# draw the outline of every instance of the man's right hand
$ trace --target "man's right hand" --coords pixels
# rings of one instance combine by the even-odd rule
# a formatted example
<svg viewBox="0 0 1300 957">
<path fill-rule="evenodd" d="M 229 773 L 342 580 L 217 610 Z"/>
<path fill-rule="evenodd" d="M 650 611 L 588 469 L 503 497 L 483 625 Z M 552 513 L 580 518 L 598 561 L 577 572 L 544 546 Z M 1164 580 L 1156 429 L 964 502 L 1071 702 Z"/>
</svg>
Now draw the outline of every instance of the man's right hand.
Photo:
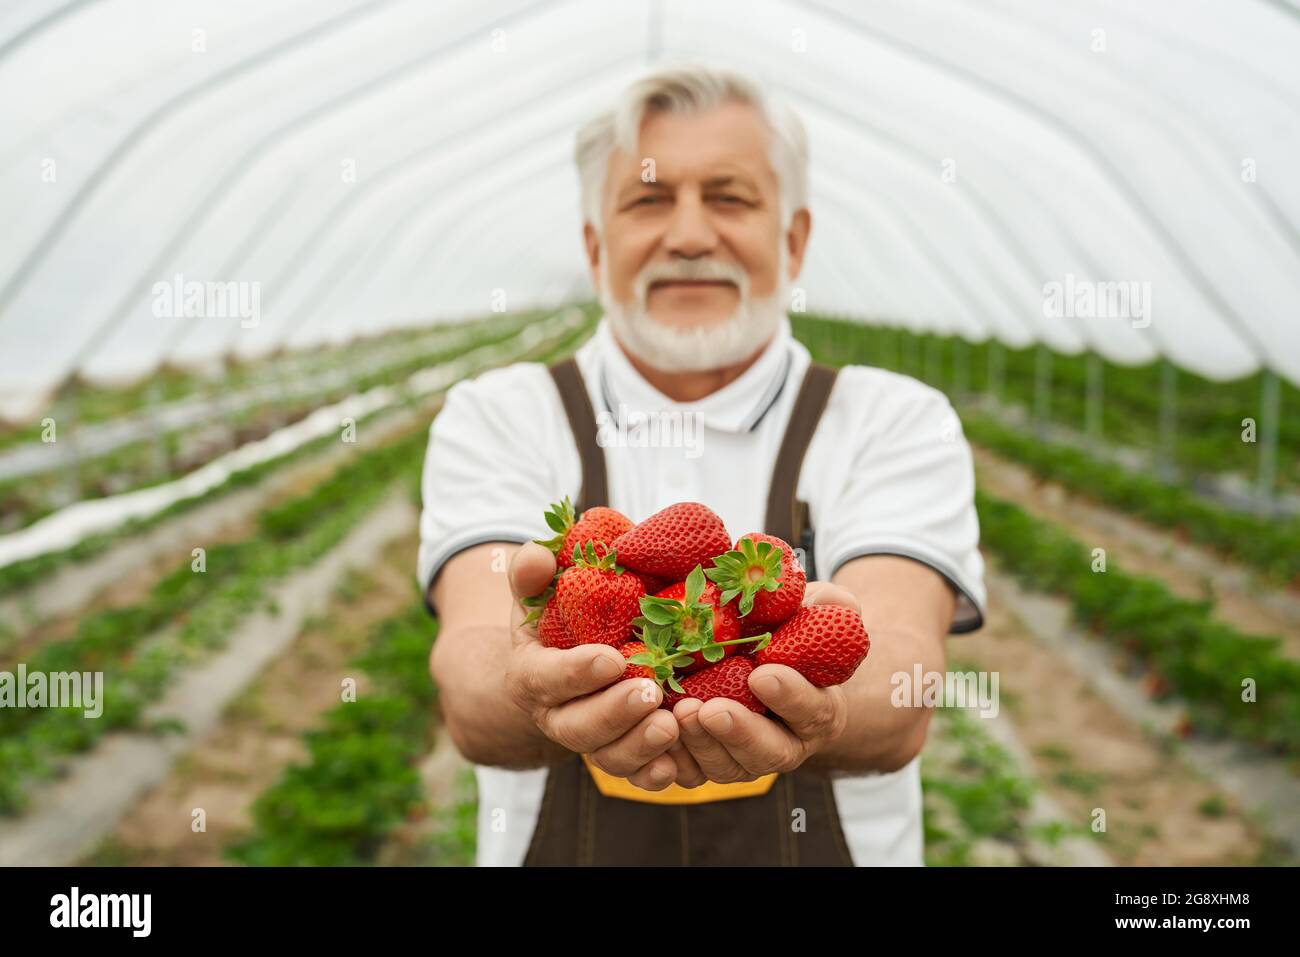
<svg viewBox="0 0 1300 957">
<path fill-rule="evenodd" d="M 679 763 L 668 752 L 678 741 L 680 729 L 672 713 L 658 708 L 663 696 L 655 682 L 646 678 L 618 681 L 627 664 L 618 650 L 605 645 L 584 645 L 565 650 L 543 647 L 534 624 L 522 625 L 527 612 L 519 600 L 540 594 L 552 581 L 557 565 L 549 549 L 531 542 L 522 546 L 512 560 L 508 578 L 515 601 L 512 613 L 513 646 L 506 675 L 506 691 L 546 737 L 570 751 L 586 754 L 597 767 L 652 792 L 673 784 Z"/>
</svg>

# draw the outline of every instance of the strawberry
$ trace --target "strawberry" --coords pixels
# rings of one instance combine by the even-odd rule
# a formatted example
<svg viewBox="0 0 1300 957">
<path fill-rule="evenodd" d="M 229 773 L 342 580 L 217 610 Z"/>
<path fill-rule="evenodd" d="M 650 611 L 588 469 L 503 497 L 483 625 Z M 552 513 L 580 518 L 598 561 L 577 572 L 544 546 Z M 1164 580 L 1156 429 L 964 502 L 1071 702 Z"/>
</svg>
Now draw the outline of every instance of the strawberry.
<svg viewBox="0 0 1300 957">
<path fill-rule="evenodd" d="M 632 527 L 633 523 L 619 512 L 611 508 L 599 506 L 588 509 L 575 521 L 575 510 L 567 495 L 562 502 L 553 504 L 545 514 L 545 520 L 556 535 L 549 539 L 534 541 L 548 548 L 555 554 L 558 567 L 562 569 L 573 566 L 572 552 L 575 546 L 584 546 L 589 540 L 596 544 L 598 554 L 603 554 L 614 539 Z"/>
<path fill-rule="evenodd" d="M 740 644 L 758 642 L 761 647 L 770 639 L 769 633 L 744 639 L 739 636 L 739 621 L 733 607 L 721 604 L 719 590 L 705 579 L 702 566 L 697 565 L 684 581 L 670 586 L 657 595 L 644 597 L 640 602 L 642 616 L 635 621 L 650 655 L 642 662 L 656 669 L 656 678 L 674 690 L 681 690 L 673 675 L 675 669 L 688 672 L 720 660 L 739 649 Z"/>
<path fill-rule="evenodd" d="M 700 597 L 692 602 L 687 599 L 687 582 L 678 582 L 658 592 L 655 597 L 675 602 L 680 607 L 680 616 L 672 626 L 675 630 L 674 636 L 680 645 L 682 638 L 698 631 L 703 627 L 711 627 L 712 642 L 720 644 L 740 638 L 740 619 L 733 604 L 723 604 L 717 587 L 711 583 L 705 583 Z M 741 650 L 739 645 L 723 645 L 720 656 L 709 660 L 702 651 L 689 652 L 694 662 L 683 669 L 687 674 L 715 661 Z M 678 609 L 672 609 L 675 616 Z"/>
<path fill-rule="evenodd" d="M 594 543 L 588 542 L 584 551 L 575 545 L 572 555 L 574 564 L 563 571 L 556 586 L 556 599 L 571 637 L 578 644 L 602 643 L 616 647 L 631 638 L 633 621 L 638 617 L 640 599 L 645 593 L 640 577 L 616 565 L 616 554 L 612 549 L 603 555 L 598 555 Z"/>
<path fill-rule="evenodd" d="M 716 558 L 713 567 L 705 572 L 706 576 L 722 590 L 722 600 L 726 603 L 739 596 L 738 609 L 742 616 L 758 625 L 779 624 L 795 614 L 802 605 L 806 583 L 806 576 L 791 547 L 779 538 L 759 533 L 750 533 L 737 541 L 734 549 Z"/>
<path fill-rule="evenodd" d="M 681 582 L 695 565 L 709 565 L 713 558 L 729 550 L 730 540 L 722 520 L 703 504 L 686 502 L 674 504 L 658 512 L 621 534 L 610 544 L 618 553 L 625 566 L 641 574 Z"/>
<path fill-rule="evenodd" d="M 842 683 L 850 678 L 869 651 L 870 641 L 859 614 L 850 609 L 834 605 L 811 605 L 800 610 L 777 629 L 770 642 L 755 655 L 756 664 L 782 664 L 793 668 L 818 688 Z"/>
<path fill-rule="evenodd" d="M 549 648 L 569 649 L 577 646 L 577 642 L 570 633 L 565 622 L 563 614 L 555 600 L 551 600 L 544 604 L 538 624 L 538 633 L 542 645 Z"/>
<path fill-rule="evenodd" d="M 629 662 L 619 680 L 624 680 L 636 678 L 655 678 L 653 670 L 648 665 Z M 648 653 L 646 645 L 639 641 L 628 641 L 618 647 L 618 649 L 625 659 L 630 659 L 634 656 Z"/>
<path fill-rule="evenodd" d="M 688 697 L 706 701 L 718 697 L 725 697 L 739 702 L 754 713 L 765 714 L 768 708 L 753 694 L 748 685 L 748 678 L 755 666 L 753 660 L 743 654 L 709 666 L 700 671 L 685 678 L 681 683 L 682 693 L 675 693 L 665 689 L 662 707 L 670 708 L 678 701 Z"/>
</svg>

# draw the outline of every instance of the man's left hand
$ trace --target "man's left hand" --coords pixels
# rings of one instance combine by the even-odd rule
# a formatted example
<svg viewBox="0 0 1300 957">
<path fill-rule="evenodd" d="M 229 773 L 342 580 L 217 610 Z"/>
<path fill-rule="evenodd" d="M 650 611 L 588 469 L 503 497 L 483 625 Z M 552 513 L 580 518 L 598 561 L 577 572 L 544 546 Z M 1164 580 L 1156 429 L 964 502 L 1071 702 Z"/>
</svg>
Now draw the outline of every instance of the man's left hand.
<svg viewBox="0 0 1300 957">
<path fill-rule="evenodd" d="M 770 663 L 756 668 L 749 677 L 749 688 L 770 710 L 770 716 L 756 714 L 737 701 L 719 697 L 703 703 L 691 697 L 678 702 L 673 711 L 681 730 L 681 739 L 668 751 L 678 765 L 677 784 L 694 788 L 708 780 L 725 783 L 753 780 L 769 773 L 792 771 L 843 734 L 848 724 L 848 700 L 841 686 L 816 688 L 794 669 Z M 825 582 L 809 583 L 803 604 L 840 604 L 860 611 L 856 597 L 847 589 Z"/>
</svg>

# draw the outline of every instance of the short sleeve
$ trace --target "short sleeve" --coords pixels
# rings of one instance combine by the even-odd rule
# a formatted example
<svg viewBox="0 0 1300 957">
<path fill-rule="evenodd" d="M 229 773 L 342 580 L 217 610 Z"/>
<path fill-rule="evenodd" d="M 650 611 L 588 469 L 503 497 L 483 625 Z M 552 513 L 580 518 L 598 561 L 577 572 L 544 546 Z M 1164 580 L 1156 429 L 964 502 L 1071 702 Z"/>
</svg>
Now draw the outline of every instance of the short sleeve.
<svg viewBox="0 0 1300 957">
<path fill-rule="evenodd" d="M 835 392 L 841 392 L 839 421 L 830 423 L 839 442 L 849 437 L 853 443 L 847 469 L 838 475 L 813 518 L 816 530 L 816 560 L 826 579 L 853 558 L 878 554 L 902 555 L 928 565 L 946 578 L 958 594 L 958 604 L 950 630 L 955 633 L 972 631 L 982 626 L 986 601 L 971 450 L 963 434 L 960 420 L 944 394 L 912 379 L 880 370 L 851 367 L 843 370 Z"/>
<path fill-rule="evenodd" d="M 429 441 L 423 468 L 418 579 L 427 600 L 429 586 L 443 565 L 454 555 L 476 545 L 491 542 L 521 543 L 549 535 L 543 516 L 548 503 L 556 499 L 556 469 L 547 456 L 555 450 L 554 422 L 565 420 L 554 387 L 543 365 L 522 364 L 490 372 L 452 387 L 430 427 Z"/>
</svg>

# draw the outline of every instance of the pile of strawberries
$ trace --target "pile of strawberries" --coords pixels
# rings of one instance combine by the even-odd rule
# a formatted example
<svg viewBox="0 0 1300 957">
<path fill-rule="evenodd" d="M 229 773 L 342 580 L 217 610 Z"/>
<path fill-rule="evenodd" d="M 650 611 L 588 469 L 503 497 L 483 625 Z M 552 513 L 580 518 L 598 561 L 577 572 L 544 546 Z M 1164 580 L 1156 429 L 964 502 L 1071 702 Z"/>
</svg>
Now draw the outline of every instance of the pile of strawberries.
<svg viewBox="0 0 1300 957">
<path fill-rule="evenodd" d="M 751 533 L 732 543 L 722 520 L 702 503 L 677 503 L 636 524 L 612 508 L 594 507 L 577 517 L 568 498 L 545 513 L 554 538 L 538 541 L 552 550 L 558 560 L 555 581 L 538 597 L 525 601 L 533 607 L 526 621 L 536 621 L 541 642 L 548 647 L 563 649 L 599 642 L 618 648 L 629 662 L 622 678 L 650 677 L 664 689 L 664 708 L 683 698 L 731 697 L 760 715 L 768 709 L 748 689 L 748 674 L 761 663 L 789 665 L 819 688 L 846 682 L 869 652 L 870 641 L 858 613 L 835 605 L 802 606 L 807 578 L 790 545 L 775 536 Z"/>
</svg>

